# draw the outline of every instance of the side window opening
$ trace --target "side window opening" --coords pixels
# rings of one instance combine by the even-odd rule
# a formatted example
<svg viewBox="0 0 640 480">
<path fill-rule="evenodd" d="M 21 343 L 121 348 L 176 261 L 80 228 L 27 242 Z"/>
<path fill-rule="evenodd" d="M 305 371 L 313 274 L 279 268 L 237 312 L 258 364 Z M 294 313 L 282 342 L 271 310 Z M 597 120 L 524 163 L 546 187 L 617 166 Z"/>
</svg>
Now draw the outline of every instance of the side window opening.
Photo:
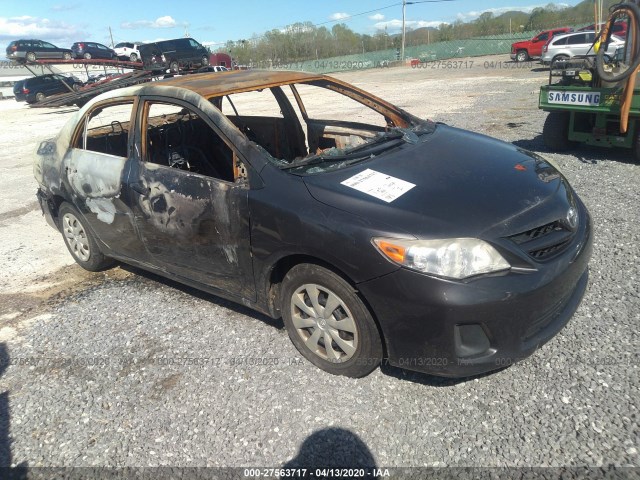
<svg viewBox="0 0 640 480">
<path fill-rule="evenodd" d="M 74 147 L 82 149 L 120 157 L 128 157 L 127 148 L 128 144 L 133 100 L 105 106 L 99 106 L 91 111 L 82 123 L 82 133 L 77 135 Z"/>
<path fill-rule="evenodd" d="M 157 102 L 148 102 L 145 111 L 147 116 L 145 137 L 146 161 L 151 163 L 179 169 L 226 181 L 233 182 L 239 177 L 243 177 L 239 172 L 243 170 L 235 153 L 219 135 L 194 111 L 181 105 Z"/>
<path fill-rule="evenodd" d="M 215 97 L 210 100 L 249 140 L 260 146 L 275 158 L 289 160 L 305 156 L 307 151 L 303 132 L 295 115 L 285 116 L 281 106 L 272 89 L 266 88 L 261 90 L 237 93 L 221 97 Z"/>
</svg>

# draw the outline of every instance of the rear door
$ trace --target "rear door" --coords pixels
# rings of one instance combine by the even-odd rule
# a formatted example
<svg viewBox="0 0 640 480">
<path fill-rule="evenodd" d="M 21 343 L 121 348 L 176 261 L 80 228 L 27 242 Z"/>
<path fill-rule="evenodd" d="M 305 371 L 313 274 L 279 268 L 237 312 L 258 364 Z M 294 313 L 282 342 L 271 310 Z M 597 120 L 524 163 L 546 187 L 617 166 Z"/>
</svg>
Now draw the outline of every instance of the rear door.
<svg viewBox="0 0 640 480">
<path fill-rule="evenodd" d="M 131 162 L 136 160 L 138 152 L 133 146 L 133 135 L 132 120 L 135 102 L 134 98 L 125 97 L 97 103 L 87 112 L 74 133 L 71 142 L 72 147 L 65 158 L 67 181 L 75 205 L 82 214 L 93 231 L 102 242 L 117 255 L 134 258 L 140 261 L 146 261 L 146 252 L 139 239 L 136 230 L 127 190 L 122 188 Z"/>
<path fill-rule="evenodd" d="M 44 58 L 62 58 L 62 54 L 61 50 L 54 45 L 50 43 L 46 42 L 41 42 L 41 46 L 43 54 L 41 56 Z"/>
</svg>

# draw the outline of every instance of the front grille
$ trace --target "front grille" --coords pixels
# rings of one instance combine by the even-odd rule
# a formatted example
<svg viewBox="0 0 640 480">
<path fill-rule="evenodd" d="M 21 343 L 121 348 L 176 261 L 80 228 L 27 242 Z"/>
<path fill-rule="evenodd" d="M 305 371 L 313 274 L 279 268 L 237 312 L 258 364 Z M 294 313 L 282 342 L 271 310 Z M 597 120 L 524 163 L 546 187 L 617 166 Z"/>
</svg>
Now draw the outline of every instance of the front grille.
<svg viewBox="0 0 640 480">
<path fill-rule="evenodd" d="M 519 246 L 532 258 L 537 261 L 543 261 L 548 260 L 559 254 L 569 246 L 573 238 L 574 232 L 567 227 L 562 221 L 558 220 L 553 222 L 543 225 L 509 237 L 509 239 Z"/>
</svg>

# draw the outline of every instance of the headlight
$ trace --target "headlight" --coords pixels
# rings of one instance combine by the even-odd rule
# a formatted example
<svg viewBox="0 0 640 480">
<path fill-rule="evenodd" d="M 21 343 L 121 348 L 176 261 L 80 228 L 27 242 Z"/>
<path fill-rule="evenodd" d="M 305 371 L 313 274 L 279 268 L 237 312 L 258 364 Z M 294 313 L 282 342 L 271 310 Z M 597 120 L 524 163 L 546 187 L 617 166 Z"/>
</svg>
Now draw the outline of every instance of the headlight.
<svg viewBox="0 0 640 480">
<path fill-rule="evenodd" d="M 411 240 L 384 238 L 372 238 L 373 242 L 384 256 L 390 260 L 402 266 L 421 272 L 454 279 L 464 279 L 475 275 L 509 269 L 510 265 L 492 246 L 483 240 L 472 238 L 460 238 L 436 240 Z"/>
</svg>

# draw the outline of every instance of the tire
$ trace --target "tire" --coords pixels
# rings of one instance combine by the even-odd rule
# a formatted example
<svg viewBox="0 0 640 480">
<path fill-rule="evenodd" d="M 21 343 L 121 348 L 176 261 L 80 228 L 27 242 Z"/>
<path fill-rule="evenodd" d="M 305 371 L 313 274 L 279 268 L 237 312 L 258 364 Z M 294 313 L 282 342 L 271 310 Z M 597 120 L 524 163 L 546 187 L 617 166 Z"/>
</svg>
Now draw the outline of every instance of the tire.
<svg viewBox="0 0 640 480">
<path fill-rule="evenodd" d="M 376 324 L 367 308 L 351 285 L 335 273 L 325 268 L 312 264 L 299 264 L 291 269 L 284 278 L 280 305 L 285 325 L 292 343 L 305 358 L 321 369 L 331 374 L 357 378 L 368 375 L 380 364 L 383 354 L 381 338 Z M 333 308 L 327 317 L 325 308 L 330 302 Z"/>
<path fill-rule="evenodd" d="M 179 66 L 178 62 L 174 60 L 175 61 L 171 61 L 169 67 L 170 72 L 175 73 L 179 73 Z"/>
<path fill-rule="evenodd" d="M 72 58 L 71 54 L 67 52 L 66 51 L 63 55 L 63 60 L 71 60 Z"/>
<path fill-rule="evenodd" d="M 46 95 L 42 92 L 38 92 L 37 94 L 36 92 L 35 98 L 36 102 L 41 102 L 45 100 L 46 99 Z"/>
<path fill-rule="evenodd" d="M 130 56 L 130 61 L 132 62 L 136 62 L 138 61 L 138 57 L 137 54 L 133 53 Z"/>
<path fill-rule="evenodd" d="M 578 143 L 568 140 L 570 116 L 569 112 L 549 112 L 543 127 L 543 140 L 545 145 L 551 150 L 557 152 L 562 152 L 567 151 L 575 147 Z"/>
<path fill-rule="evenodd" d="M 209 58 L 207 56 L 203 56 L 201 60 L 201 61 L 202 66 L 208 66 L 209 64 Z"/>
<path fill-rule="evenodd" d="M 95 272 L 103 270 L 115 264 L 114 260 L 103 255 L 98 246 L 91 232 L 82 217 L 73 206 L 65 202 L 60 207 L 58 213 L 58 220 L 60 229 L 67 247 L 75 261 L 84 269 Z"/>
<path fill-rule="evenodd" d="M 86 52 L 87 53 L 84 53 L 83 57 L 85 60 L 89 60 L 93 57 L 92 56 L 90 53 Z"/>
<path fill-rule="evenodd" d="M 558 62 L 562 62 L 568 60 L 570 57 L 566 55 L 557 55 L 551 60 L 550 64 L 550 68 L 553 68 L 556 63 Z"/>
<path fill-rule="evenodd" d="M 36 61 L 37 57 L 35 53 L 33 52 L 27 52 L 26 56 L 26 60 L 30 62 L 32 62 Z"/>
<path fill-rule="evenodd" d="M 529 60 L 529 56 L 527 51 L 525 50 L 519 50 L 516 55 L 516 62 L 525 62 Z"/>
</svg>

